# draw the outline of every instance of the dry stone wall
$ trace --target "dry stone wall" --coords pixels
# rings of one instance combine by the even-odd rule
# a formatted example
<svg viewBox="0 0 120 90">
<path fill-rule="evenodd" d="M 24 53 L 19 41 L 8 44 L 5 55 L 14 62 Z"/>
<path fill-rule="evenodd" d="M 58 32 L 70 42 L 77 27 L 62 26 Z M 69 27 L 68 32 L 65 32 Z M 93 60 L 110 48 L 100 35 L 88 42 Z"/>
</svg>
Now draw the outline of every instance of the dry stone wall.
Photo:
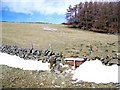
<svg viewBox="0 0 120 90">
<path fill-rule="evenodd" d="M 35 60 L 42 60 L 44 62 L 49 62 L 50 58 L 53 57 L 55 58 L 53 59 L 62 58 L 62 55 L 59 53 L 54 52 L 56 51 L 47 50 L 49 49 L 43 50 L 39 50 L 32 48 L 20 48 L 15 45 L 1 45 L 0 48 L 0 52 L 10 54 L 11 55 L 15 55 L 20 57 L 21 58 L 25 59 L 26 60 L 30 59 Z"/>
<path fill-rule="evenodd" d="M 15 45 L 1 45 L 0 48 L 0 52 L 5 53 L 9 53 L 7 54 L 14 55 L 19 56 L 19 57 L 24 59 L 26 60 L 30 59 L 35 60 L 42 60 L 42 62 L 45 62 L 56 63 L 57 60 L 61 61 L 61 60 L 63 57 L 62 53 L 57 53 L 54 51 L 46 49 L 47 50 L 39 50 L 32 48 L 20 48 Z M 109 55 L 104 58 L 100 57 L 94 57 L 93 61 L 94 60 L 97 59 L 101 60 L 101 61 L 104 65 L 108 65 L 109 66 L 114 64 L 118 64 L 116 65 L 120 66 L 120 53 L 116 53 L 115 55 L 111 56 L 109 56 Z M 87 60 L 93 60 L 90 58 L 88 59 L 87 57 Z"/>
</svg>

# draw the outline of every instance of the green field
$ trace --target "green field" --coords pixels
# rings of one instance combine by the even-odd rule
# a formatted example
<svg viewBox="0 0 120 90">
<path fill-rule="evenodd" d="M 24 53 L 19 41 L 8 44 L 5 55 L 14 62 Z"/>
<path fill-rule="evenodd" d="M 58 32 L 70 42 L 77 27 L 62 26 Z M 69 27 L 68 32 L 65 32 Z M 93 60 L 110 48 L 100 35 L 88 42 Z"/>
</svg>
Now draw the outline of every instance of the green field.
<svg viewBox="0 0 120 90">
<path fill-rule="evenodd" d="M 73 56 L 77 56 L 76 55 L 80 57 L 86 54 L 91 57 L 98 56 L 103 57 L 107 55 L 112 55 L 117 52 L 118 52 L 118 35 L 114 35 L 97 33 L 83 30 L 71 28 L 68 28 L 68 27 L 64 25 L 50 24 L 41 24 L 23 23 L 12 23 L 4 22 L 2 23 L 0 23 L 1 24 L 2 24 L 2 43 L 5 44 L 13 45 L 14 44 L 20 47 L 29 48 L 33 47 L 32 46 L 32 44 L 35 49 L 51 49 L 57 52 L 62 52 L 65 57 Z M 50 30 L 44 30 L 44 28 L 45 28 L 56 29 L 52 31 Z M 93 51 L 90 55 L 90 46 L 92 46 Z"/>
</svg>

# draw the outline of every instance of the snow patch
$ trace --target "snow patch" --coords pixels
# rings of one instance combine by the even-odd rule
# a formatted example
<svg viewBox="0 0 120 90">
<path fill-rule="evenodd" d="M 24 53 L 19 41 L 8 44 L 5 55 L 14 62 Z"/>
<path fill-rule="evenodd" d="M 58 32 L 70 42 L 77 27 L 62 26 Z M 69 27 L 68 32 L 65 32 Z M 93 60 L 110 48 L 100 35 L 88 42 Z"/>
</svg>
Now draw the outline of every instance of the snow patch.
<svg viewBox="0 0 120 90">
<path fill-rule="evenodd" d="M 56 31 L 58 30 L 53 28 L 47 27 L 43 27 L 43 30 L 50 31 Z"/>
<path fill-rule="evenodd" d="M 79 61 L 84 61 L 84 59 L 82 58 L 66 58 L 63 60 L 68 61 L 66 60 L 74 61 L 72 60 Z"/>
<path fill-rule="evenodd" d="M 80 65 L 75 71 L 73 69 L 72 71 L 68 69 L 66 72 L 67 73 L 71 73 L 73 74 L 72 78 L 74 81 L 75 79 L 77 83 L 78 82 L 82 80 L 83 81 L 91 82 L 100 83 L 107 83 L 112 82 L 116 83 L 120 82 L 118 80 L 118 69 L 120 69 L 120 66 L 114 65 L 110 66 L 106 66 L 101 63 L 101 61 L 97 60 L 92 61 L 91 59 L 91 61 L 87 61 Z M 12 56 L 8 54 L 4 53 L 1 53 L 0 51 L 0 64 L 2 65 L 6 65 L 11 67 L 18 68 L 25 70 L 39 70 L 37 71 L 41 70 L 46 71 L 44 70 L 50 71 L 49 65 L 51 64 L 47 63 L 42 63 L 41 61 L 29 60 L 25 60 L 20 58 L 16 56 Z"/>
<path fill-rule="evenodd" d="M 11 67 L 18 68 L 25 70 L 39 70 L 37 71 L 41 70 L 45 71 L 46 70 L 50 71 L 49 64 L 50 63 L 42 63 L 42 61 L 29 60 L 25 60 L 16 56 L 8 55 L 10 54 L 2 53 L 0 51 L 0 64 L 2 65 L 6 65 Z"/>
<path fill-rule="evenodd" d="M 91 59 L 91 61 L 87 61 L 85 62 L 76 69 L 73 75 L 72 79 L 75 80 L 77 81 L 75 82 L 78 82 L 82 80 L 83 81 L 91 82 L 100 83 L 107 83 L 111 82 L 118 83 L 118 69 L 120 69 L 120 66 L 114 65 L 110 66 L 106 66 L 101 63 L 101 61 L 97 60 L 92 61 Z"/>
</svg>

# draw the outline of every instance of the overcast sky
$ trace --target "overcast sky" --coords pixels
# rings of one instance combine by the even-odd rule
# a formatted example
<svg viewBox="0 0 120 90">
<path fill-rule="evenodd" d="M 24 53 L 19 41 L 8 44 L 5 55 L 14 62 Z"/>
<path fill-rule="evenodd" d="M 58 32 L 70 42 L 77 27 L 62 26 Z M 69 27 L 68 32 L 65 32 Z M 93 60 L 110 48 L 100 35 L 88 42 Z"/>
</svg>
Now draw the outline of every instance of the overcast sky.
<svg viewBox="0 0 120 90">
<path fill-rule="evenodd" d="M 39 22 L 43 22 L 54 23 L 58 24 L 64 22 L 65 22 L 65 16 L 66 10 L 69 6 L 70 5 L 75 6 L 73 5 L 80 3 L 78 2 L 92 1 L 90 0 L 4 0 L 0 1 L 2 2 L 2 9 L 0 9 L 0 10 L 2 13 L 2 17 L 3 21 L 9 21 L 24 22 L 28 22 L 32 21 Z M 98 0 L 101 1 L 105 1 L 103 0 Z"/>
</svg>

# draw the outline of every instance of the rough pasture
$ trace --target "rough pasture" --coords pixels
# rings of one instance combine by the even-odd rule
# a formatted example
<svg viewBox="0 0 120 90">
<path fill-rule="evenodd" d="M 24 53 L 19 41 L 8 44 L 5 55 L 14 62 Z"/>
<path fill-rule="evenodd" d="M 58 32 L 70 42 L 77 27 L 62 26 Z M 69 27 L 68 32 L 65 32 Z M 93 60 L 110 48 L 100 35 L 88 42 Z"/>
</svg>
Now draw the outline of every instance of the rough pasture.
<svg viewBox="0 0 120 90">
<path fill-rule="evenodd" d="M 63 25 L 45 24 L 39 24 L 21 23 L 10 23 L 4 22 L 4 23 L 0 23 L 1 24 L 2 24 L 2 43 L 4 44 L 11 45 L 15 45 L 22 48 L 30 48 L 33 46 L 34 49 L 42 50 L 46 49 L 53 50 L 58 52 L 62 52 L 65 57 L 73 56 L 77 56 L 81 57 L 84 55 L 86 55 L 90 57 L 90 58 L 99 57 L 105 57 L 108 55 L 113 55 L 118 52 L 118 35 L 103 34 L 76 29 L 71 28 L 67 28 L 67 26 Z M 47 30 L 44 30 L 46 26 Z"/>
<path fill-rule="evenodd" d="M 80 57 L 87 56 L 92 59 L 97 58 L 108 58 L 118 53 L 118 36 L 116 35 L 103 34 L 97 33 L 81 30 L 67 28 L 67 27 L 63 25 L 43 24 L 39 24 L 19 23 L 10 23 L 4 22 L 6 23 L 0 23 L 2 26 L 2 43 L 6 45 L 15 45 L 22 49 L 22 48 L 26 48 L 31 49 L 32 47 L 37 50 L 42 50 L 49 49 L 50 51 L 54 50 L 52 51 L 62 52 L 65 57 L 74 56 L 78 56 Z M 19 69 L 11 68 L 7 66 L 0 66 L 0 69 L 2 69 L 2 74 L 1 78 L 3 82 L 3 87 L 20 87 L 24 88 L 29 87 L 29 88 L 38 87 L 36 88 L 44 87 L 51 88 L 56 87 L 54 88 L 65 87 L 69 87 L 88 88 L 114 88 L 118 87 L 118 85 L 114 83 L 109 83 L 105 84 L 101 83 L 101 84 L 92 83 L 81 81 L 77 83 L 73 83 L 75 82 L 71 79 L 71 74 L 67 74 L 64 72 L 60 73 L 62 74 L 57 74 L 45 72 L 27 71 L 26 71 Z M 44 30 L 44 27 L 47 27 L 47 30 Z"/>
</svg>

